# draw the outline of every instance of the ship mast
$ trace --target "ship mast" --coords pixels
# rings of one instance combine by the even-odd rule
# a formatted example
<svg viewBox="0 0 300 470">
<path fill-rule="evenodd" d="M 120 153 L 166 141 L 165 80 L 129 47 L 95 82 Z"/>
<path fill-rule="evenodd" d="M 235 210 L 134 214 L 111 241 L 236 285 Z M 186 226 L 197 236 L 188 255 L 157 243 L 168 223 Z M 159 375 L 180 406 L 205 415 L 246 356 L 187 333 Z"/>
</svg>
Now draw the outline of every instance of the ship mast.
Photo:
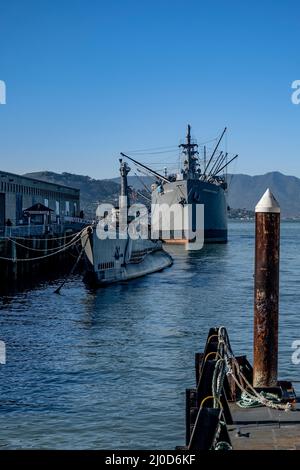
<svg viewBox="0 0 300 470">
<path fill-rule="evenodd" d="M 192 179 L 199 178 L 199 171 L 197 168 L 198 154 L 198 150 L 195 150 L 199 147 L 196 143 L 192 143 L 191 138 L 191 127 L 192 126 L 188 125 L 186 140 L 186 143 L 178 145 L 183 149 L 183 153 L 187 158 L 184 163 L 184 169 L 183 174 L 185 179 Z"/>
</svg>

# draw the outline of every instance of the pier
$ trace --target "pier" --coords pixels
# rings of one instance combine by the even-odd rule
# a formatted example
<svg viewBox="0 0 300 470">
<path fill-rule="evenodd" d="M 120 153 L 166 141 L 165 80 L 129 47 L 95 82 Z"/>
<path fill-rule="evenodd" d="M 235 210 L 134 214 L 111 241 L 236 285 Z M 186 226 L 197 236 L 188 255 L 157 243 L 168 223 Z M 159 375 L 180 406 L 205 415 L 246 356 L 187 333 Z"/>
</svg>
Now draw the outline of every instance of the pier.
<svg viewBox="0 0 300 470">
<path fill-rule="evenodd" d="M 79 189 L 36 179 L 31 177 L 0 171 L 0 272 L 1 290 L 15 290 L 16 286 L 25 282 L 37 281 L 43 278 L 47 279 L 67 272 L 77 253 L 77 239 L 73 239 L 87 223 L 82 218 L 82 211 L 80 211 L 80 193 Z"/>
<path fill-rule="evenodd" d="M 253 368 L 246 356 L 235 356 L 230 344 L 229 334 L 223 326 L 210 328 L 204 351 L 195 355 L 196 388 L 186 390 L 186 445 L 178 449 L 193 451 L 205 450 L 300 450 L 300 407 L 292 384 L 289 380 L 279 381 L 277 368 L 278 360 L 279 270 L 280 222 L 280 206 L 268 188 L 256 207 L 254 301 Z"/>
<path fill-rule="evenodd" d="M 69 217 L 63 223 L 57 224 L 32 225 L 26 226 L 4 227 L 0 234 L 0 279 L 2 286 L 2 290 L 13 290 L 16 286 L 29 283 L 36 282 L 41 279 L 46 279 L 66 273 L 74 263 L 78 255 L 78 244 L 80 240 L 80 232 L 87 225 L 86 221 Z"/>
</svg>

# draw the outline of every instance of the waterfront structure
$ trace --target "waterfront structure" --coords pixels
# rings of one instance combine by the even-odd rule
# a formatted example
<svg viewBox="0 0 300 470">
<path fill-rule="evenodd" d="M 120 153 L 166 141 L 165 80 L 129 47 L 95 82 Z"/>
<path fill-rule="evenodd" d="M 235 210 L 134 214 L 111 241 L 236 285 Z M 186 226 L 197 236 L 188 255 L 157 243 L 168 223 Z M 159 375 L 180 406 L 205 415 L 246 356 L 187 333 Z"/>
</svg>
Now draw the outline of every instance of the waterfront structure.
<svg viewBox="0 0 300 470">
<path fill-rule="evenodd" d="M 63 217 L 78 217 L 80 213 L 80 190 L 73 188 L 46 182 L 27 177 L 6 172 L 0 171 L 0 227 L 8 223 L 14 225 L 25 225 L 28 221 L 23 211 L 39 203 L 51 209 L 50 213 L 52 223 L 57 221 Z"/>
</svg>

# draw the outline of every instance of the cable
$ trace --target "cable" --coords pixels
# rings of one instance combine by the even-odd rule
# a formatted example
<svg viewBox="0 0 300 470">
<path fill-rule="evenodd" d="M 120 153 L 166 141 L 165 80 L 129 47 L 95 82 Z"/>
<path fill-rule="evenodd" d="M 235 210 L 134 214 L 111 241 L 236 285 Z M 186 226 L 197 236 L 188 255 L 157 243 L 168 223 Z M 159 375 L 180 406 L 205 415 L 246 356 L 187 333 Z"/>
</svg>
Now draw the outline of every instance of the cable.
<svg viewBox="0 0 300 470">
<path fill-rule="evenodd" d="M 89 235 L 87 232 L 86 237 L 86 239 L 83 246 L 82 247 L 81 251 L 78 256 L 76 261 L 71 270 L 68 277 L 66 277 L 60 285 L 54 292 L 54 293 L 59 294 L 61 290 L 67 281 L 69 276 L 71 276 L 74 272 L 81 259 L 86 247 L 87 243 L 89 240 Z"/>
<path fill-rule="evenodd" d="M 9 240 L 16 245 L 26 249 L 30 251 L 36 251 L 41 252 L 45 251 L 46 248 L 41 248 L 41 249 L 29 247 L 18 242 L 12 239 L 8 238 L 8 240 Z M 78 232 L 69 242 L 64 245 L 65 246 L 73 245 L 72 244 L 73 240 L 79 237 L 82 232 Z M 60 248 L 61 247 L 56 247 L 52 248 L 47 248 L 47 251 L 54 251 Z M 48 239 L 40 239 L 41 241 L 45 241 L 48 240 Z M 31 239 L 29 238 L 27 239 L 31 241 Z M 51 239 L 49 239 L 49 240 L 53 240 Z"/>
<path fill-rule="evenodd" d="M 16 262 L 25 262 L 34 261 L 47 258 L 53 256 L 54 256 L 64 251 L 65 251 L 73 245 L 74 245 L 80 240 L 76 240 L 70 245 L 66 245 L 57 251 L 53 253 L 48 254 L 43 256 L 32 258 L 24 258 L 22 259 L 14 258 L 0 257 L 0 260 Z"/>
<path fill-rule="evenodd" d="M 136 156 L 139 155 L 155 155 L 160 154 L 173 153 L 175 150 L 175 148 L 174 148 L 170 150 L 161 151 L 149 152 L 126 152 Z"/>
<path fill-rule="evenodd" d="M 0 237 L 2 239 L 14 239 L 12 238 L 19 239 L 27 240 L 30 238 L 31 241 L 39 241 L 42 239 L 40 238 L 31 238 L 30 236 L 26 237 L 18 236 L 12 236 L 8 237 Z M 60 237 L 52 237 L 48 239 L 55 240 L 59 240 L 72 237 L 74 236 L 74 233 Z M 82 231 L 76 233 L 80 234 Z"/>
<path fill-rule="evenodd" d="M 157 147 L 141 149 L 133 150 L 128 150 L 128 153 L 132 153 L 139 152 L 160 150 L 169 149 L 177 148 L 177 145 L 171 145 L 169 146 Z"/>
</svg>

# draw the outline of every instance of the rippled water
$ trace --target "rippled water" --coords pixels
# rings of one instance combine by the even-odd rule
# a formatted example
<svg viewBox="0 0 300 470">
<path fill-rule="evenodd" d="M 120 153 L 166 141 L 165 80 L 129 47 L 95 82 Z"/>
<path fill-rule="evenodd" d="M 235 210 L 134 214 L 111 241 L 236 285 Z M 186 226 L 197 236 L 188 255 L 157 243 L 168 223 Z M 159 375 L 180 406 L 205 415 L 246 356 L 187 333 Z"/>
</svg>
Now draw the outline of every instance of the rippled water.
<svg viewBox="0 0 300 470">
<path fill-rule="evenodd" d="M 7 364 L 0 367 L 0 448 L 104 449 L 172 449 L 177 445 L 185 445 L 185 389 L 194 385 L 194 352 L 202 350 L 210 326 L 226 325 L 235 353 L 247 353 L 251 361 L 252 353 L 254 224 L 234 222 L 230 224 L 230 242 L 226 245 L 210 245 L 198 253 L 172 248 L 175 264 L 165 271 L 130 282 L 92 291 L 83 284 L 79 276 L 72 278 L 60 296 L 53 294 L 56 284 L 46 284 L 34 290 L 10 297 L 0 298 L 0 339 L 5 341 L 7 346 Z M 282 226 L 281 259 L 280 374 L 280 378 L 299 380 L 300 367 L 291 363 L 291 342 L 300 337 L 300 299 L 299 295 L 300 275 L 300 224 L 283 222 Z"/>
</svg>

